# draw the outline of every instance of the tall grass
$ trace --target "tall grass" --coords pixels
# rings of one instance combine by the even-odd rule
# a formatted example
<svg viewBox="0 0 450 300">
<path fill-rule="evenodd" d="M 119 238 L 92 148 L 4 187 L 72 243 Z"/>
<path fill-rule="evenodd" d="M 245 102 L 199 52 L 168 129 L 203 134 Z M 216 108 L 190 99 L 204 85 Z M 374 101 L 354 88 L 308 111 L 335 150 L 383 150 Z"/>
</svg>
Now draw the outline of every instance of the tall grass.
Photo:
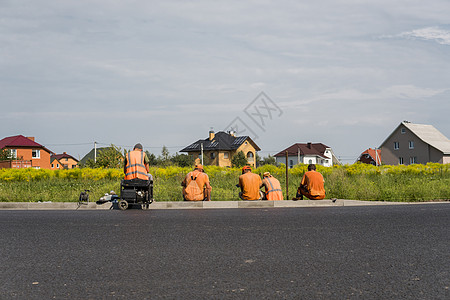
<svg viewBox="0 0 450 300">
<path fill-rule="evenodd" d="M 330 168 L 318 166 L 318 171 L 324 175 L 327 198 L 392 201 L 417 201 L 450 200 L 450 165 L 434 164 L 402 166 L 384 166 L 378 167 L 361 164 L 354 165 L 336 166 Z M 0 201 L 77 201 L 80 192 L 89 188 L 92 201 L 98 200 L 103 194 L 113 190 L 118 193 L 120 188 L 120 181 L 123 177 L 123 171 L 119 169 L 95 169 L 84 168 L 70 170 L 0 169 Z M 193 168 L 171 167 L 162 168 L 152 167 L 149 172 L 154 175 L 154 194 L 156 201 L 180 201 L 182 189 L 180 184 L 184 177 Z M 239 189 L 235 186 L 241 173 L 240 169 L 232 168 L 222 168 L 214 166 L 205 166 L 205 172 L 209 175 L 212 187 L 212 200 L 238 200 Z M 307 165 L 299 165 L 289 170 L 289 198 L 294 197 L 301 178 L 306 171 Z M 265 165 L 254 170 L 255 173 L 262 174 L 267 171 L 280 180 L 283 192 L 286 198 L 286 171 L 284 167 Z"/>
</svg>

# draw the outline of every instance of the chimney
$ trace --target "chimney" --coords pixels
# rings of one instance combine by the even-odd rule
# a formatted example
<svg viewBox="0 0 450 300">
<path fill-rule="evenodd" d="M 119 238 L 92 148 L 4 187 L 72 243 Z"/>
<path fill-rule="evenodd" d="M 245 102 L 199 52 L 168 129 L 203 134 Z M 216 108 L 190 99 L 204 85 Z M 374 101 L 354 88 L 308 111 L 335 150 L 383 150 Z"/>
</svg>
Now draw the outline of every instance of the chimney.
<svg viewBox="0 0 450 300">
<path fill-rule="evenodd" d="M 215 135 L 214 131 L 212 130 L 210 130 L 209 133 L 209 139 L 210 141 L 214 139 Z"/>
<path fill-rule="evenodd" d="M 63 154 L 68 154 L 65 152 L 63 152 Z"/>
<path fill-rule="evenodd" d="M 26 137 L 29 139 L 34 142 L 35 141 L 35 137 Z"/>
<path fill-rule="evenodd" d="M 312 143 L 310 142 L 307 143 L 307 148 L 311 149 L 312 145 Z"/>
</svg>

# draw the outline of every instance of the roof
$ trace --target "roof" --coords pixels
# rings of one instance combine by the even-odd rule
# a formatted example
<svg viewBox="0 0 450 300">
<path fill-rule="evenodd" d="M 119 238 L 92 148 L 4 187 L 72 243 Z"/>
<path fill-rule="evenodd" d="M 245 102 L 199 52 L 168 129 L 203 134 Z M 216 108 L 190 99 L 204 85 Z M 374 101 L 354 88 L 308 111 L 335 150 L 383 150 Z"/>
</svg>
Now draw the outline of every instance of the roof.
<svg viewBox="0 0 450 300">
<path fill-rule="evenodd" d="M 400 123 L 398 127 L 391 133 L 381 145 L 384 145 L 389 138 L 399 129 L 399 127 L 403 126 L 410 130 L 414 134 L 421 140 L 447 155 L 450 154 L 450 140 L 433 126 L 424 124 L 416 124 L 405 121 Z"/>
<path fill-rule="evenodd" d="M 330 148 L 330 147 L 321 143 L 296 143 L 291 146 L 285 149 L 274 155 L 276 157 L 282 157 L 286 155 L 286 151 L 288 152 L 288 156 L 297 156 L 300 151 L 300 155 L 307 156 L 319 156 L 328 159 L 332 158 L 324 155 L 325 150 Z"/>
<path fill-rule="evenodd" d="M 371 155 L 370 156 L 377 165 L 381 165 L 381 149 L 374 149 L 370 148 L 361 153 L 360 158 L 359 156 L 358 160 L 365 154 Z"/>
<path fill-rule="evenodd" d="M 229 150 L 235 150 L 239 148 L 244 142 L 248 140 L 254 147 L 257 152 L 261 150 L 253 141 L 249 136 L 240 136 L 236 137 L 228 133 L 220 131 L 222 132 L 217 132 L 212 140 L 209 140 L 209 138 L 199 140 L 180 150 L 180 152 L 196 152 L 201 151 L 201 146 L 203 143 L 203 150 L 206 151 Z"/>
<path fill-rule="evenodd" d="M 72 156 L 66 153 L 62 153 L 64 154 L 57 154 L 51 155 L 51 160 L 55 159 L 59 160 L 65 158 L 72 159 L 76 161 L 77 162 L 79 161 Z"/>
<path fill-rule="evenodd" d="M 450 140 L 433 126 L 432 125 L 418 124 L 403 122 L 402 124 L 414 133 L 421 140 L 439 150 L 445 154 L 450 154 Z"/>
<path fill-rule="evenodd" d="M 7 137 L 1 140 L 0 141 L 0 149 L 2 149 L 6 147 L 21 147 L 38 148 L 42 148 L 51 153 L 53 152 L 51 151 L 42 145 L 22 135 L 17 135 L 15 136 Z"/>
</svg>

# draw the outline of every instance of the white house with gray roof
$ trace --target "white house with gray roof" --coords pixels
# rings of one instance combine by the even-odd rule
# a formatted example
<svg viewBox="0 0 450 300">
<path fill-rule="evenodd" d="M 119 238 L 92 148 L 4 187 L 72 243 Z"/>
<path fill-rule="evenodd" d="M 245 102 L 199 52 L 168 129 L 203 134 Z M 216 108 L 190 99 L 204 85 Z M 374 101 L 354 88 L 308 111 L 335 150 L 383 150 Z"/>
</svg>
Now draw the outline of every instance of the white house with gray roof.
<svg viewBox="0 0 450 300">
<path fill-rule="evenodd" d="M 405 164 L 403 165 L 416 164 L 424 164 L 431 162 L 446 164 L 450 162 L 450 140 L 433 126 L 422 124 L 415 124 L 407 121 L 403 121 L 388 137 L 380 146 L 382 159 L 382 164 L 392 165 Z"/>
</svg>

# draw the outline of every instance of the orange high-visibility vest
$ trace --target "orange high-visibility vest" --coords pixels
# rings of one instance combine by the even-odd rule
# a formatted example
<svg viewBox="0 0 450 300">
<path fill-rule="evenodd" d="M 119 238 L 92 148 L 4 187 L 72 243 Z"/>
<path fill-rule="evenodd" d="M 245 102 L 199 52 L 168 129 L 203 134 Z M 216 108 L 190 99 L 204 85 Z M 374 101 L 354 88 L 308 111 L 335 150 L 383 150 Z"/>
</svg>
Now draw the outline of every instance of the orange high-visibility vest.
<svg viewBox="0 0 450 300">
<path fill-rule="evenodd" d="M 147 173 L 147 171 L 144 164 L 144 151 L 134 150 L 127 153 L 127 164 L 125 168 L 125 180 L 129 180 L 137 178 L 140 179 L 144 180 L 148 180 L 149 179 Z"/>
<path fill-rule="evenodd" d="M 281 186 L 278 180 L 273 177 L 268 177 L 264 178 L 268 183 L 268 188 L 266 192 L 266 196 L 267 200 L 283 200 L 283 196 Z"/>
</svg>

